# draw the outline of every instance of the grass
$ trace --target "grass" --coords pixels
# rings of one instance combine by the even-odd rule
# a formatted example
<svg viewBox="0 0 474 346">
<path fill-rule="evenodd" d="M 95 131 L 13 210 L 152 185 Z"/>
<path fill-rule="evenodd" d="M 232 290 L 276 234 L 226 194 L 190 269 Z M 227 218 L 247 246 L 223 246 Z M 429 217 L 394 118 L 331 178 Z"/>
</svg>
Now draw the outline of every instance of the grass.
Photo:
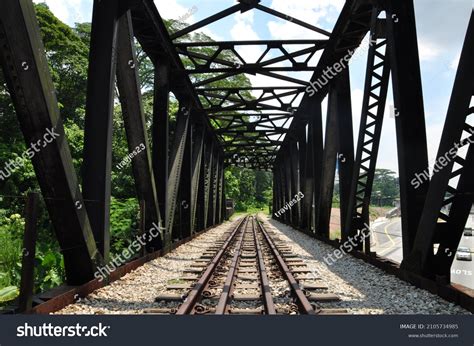
<svg viewBox="0 0 474 346">
<path fill-rule="evenodd" d="M 341 230 L 339 229 L 335 229 L 337 230 L 331 230 L 330 233 L 330 239 L 339 239 L 343 238 L 341 236 Z"/>
<path fill-rule="evenodd" d="M 181 284 L 185 283 L 185 280 L 183 280 L 178 278 L 176 279 L 172 279 L 167 282 L 168 285 L 175 284 Z"/>
<path fill-rule="evenodd" d="M 230 218 L 231 222 L 240 216 L 241 216 L 249 214 L 254 214 L 261 213 L 267 215 L 271 214 L 270 213 L 269 207 L 267 206 L 263 208 L 251 207 L 247 208 L 247 210 L 243 211 L 242 210 L 234 212 L 234 213 Z"/>
</svg>

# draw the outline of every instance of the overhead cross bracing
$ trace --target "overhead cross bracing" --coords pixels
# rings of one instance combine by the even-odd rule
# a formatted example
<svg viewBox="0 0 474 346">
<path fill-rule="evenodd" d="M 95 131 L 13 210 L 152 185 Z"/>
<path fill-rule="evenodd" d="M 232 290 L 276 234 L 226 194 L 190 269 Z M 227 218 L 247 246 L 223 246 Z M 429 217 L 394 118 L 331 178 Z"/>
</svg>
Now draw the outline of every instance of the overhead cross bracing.
<svg viewBox="0 0 474 346">
<path fill-rule="evenodd" d="M 183 78 L 188 77 L 201 104 L 202 110 L 207 116 L 223 148 L 226 165 L 233 165 L 263 170 L 271 170 L 284 139 L 288 135 L 290 125 L 309 84 L 309 78 L 302 79 L 294 75 L 295 72 L 315 72 L 318 57 L 326 47 L 331 33 L 263 5 L 258 1 L 238 1 L 240 3 L 169 35 L 177 54 L 191 63 L 183 71 Z M 190 41 L 185 38 L 215 22 L 233 14 L 259 10 L 272 17 L 286 20 L 313 32 L 315 39 L 282 40 L 203 41 Z M 257 75 L 266 76 L 269 84 L 264 86 L 252 86 L 245 77 L 238 81 L 231 87 L 225 86 L 230 79 L 248 75 Z M 247 46 L 258 46 L 261 51 L 260 55 L 251 59 L 240 54 L 238 49 Z"/>
</svg>

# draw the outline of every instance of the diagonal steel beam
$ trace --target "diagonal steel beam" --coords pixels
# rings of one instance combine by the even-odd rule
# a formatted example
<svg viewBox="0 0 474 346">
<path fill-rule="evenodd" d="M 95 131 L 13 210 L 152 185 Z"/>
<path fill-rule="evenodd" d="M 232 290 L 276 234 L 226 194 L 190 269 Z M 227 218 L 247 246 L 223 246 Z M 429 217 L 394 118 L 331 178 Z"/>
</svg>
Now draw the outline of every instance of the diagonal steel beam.
<svg viewBox="0 0 474 346">
<path fill-rule="evenodd" d="M 202 20 L 183 29 L 177 32 L 170 35 L 171 39 L 174 40 L 190 33 L 196 30 L 213 23 L 232 14 L 242 10 L 245 8 L 243 4 L 237 4 L 227 9 L 222 11 Z"/>
<path fill-rule="evenodd" d="M 84 137 L 83 170 L 83 189 L 84 197 L 87 201 L 86 206 L 99 251 L 108 260 L 110 248 L 110 214 L 112 147 L 113 104 L 116 68 L 116 45 L 118 21 L 120 17 L 120 2 L 113 0 L 94 0 L 89 61 Z"/>
<path fill-rule="evenodd" d="M 190 122 L 190 110 L 186 110 L 184 111 L 180 110 L 177 116 L 176 129 L 170 160 L 170 168 L 168 182 L 167 204 L 168 208 L 168 212 L 166 215 L 166 231 L 169 235 L 173 235 L 173 227 L 175 219 L 176 206 L 178 201 L 178 194 L 179 190 L 186 144 L 188 137 L 188 133 L 190 130 L 189 126 Z"/>
<path fill-rule="evenodd" d="M 137 64 L 130 13 L 128 12 L 120 19 L 119 26 L 117 56 L 117 84 L 127 138 L 128 145 L 130 153 L 139 152 L 132 160 L 132 169 L 136 187 L 137 195 L 139 201 L 145 201 L 145 226 L 147 230 L 152 228 L 154 223 L 161 226 L 161 220 L 153 171 L 151 157 L 151 152 L 147 132 L 145 115 L 143 109 L 141 90 L 138 78 Z M 156 239 L 146 245 L 149 252 L 162 248 L 162 239 Z"/>
</svg>

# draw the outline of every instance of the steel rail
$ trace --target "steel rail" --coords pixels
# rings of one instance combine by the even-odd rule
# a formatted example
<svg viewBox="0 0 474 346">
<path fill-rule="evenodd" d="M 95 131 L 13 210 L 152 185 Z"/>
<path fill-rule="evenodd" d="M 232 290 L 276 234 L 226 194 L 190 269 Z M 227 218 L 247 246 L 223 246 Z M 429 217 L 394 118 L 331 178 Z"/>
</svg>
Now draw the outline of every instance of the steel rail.
<svg viewBox="0 0 474 346">
<path fill-rule="evenodd" d="M 243 240 L 246 232 L 246 228 L 248 225 L 248 217 L 244 226 L 243 231 L 242 231 L 237 244 L 237 249 L 233 257 L 220 298 L 216 308 L 215 315 L 224 314 L 228 312 L 228 305 L 230 296 L 232 292 L 233 285 L 235 280 L 238 268 L 239 261 L 242 250 L 243 244 Z"/>
<path fill-rule="evenodd" d="M 263 257 L 263 253 L 261 248 L 259 242 L 255 225 L 256 220 L 252 216 L 252 230 L 256 249 L 260 278 L 262 295 L 265 308 L 266 315 L 273 315 L 277 313 L 272 296 L 271 289 L 269 282 Z"/>
<path fill-rule="evenodd" d="M 264 227 L 261 222 L 257 222 L 259 227 L 271 249 L 276 259 L 281 270 L 289 283 L 297 304 L 300 309 L 300 313 L 315 315 L 316 313 L 314 309 L 296 280 L 279 251 L 276 247 L 273 241 L 266 231 Z"/>
<path fill-rule="evenodd" d="M 220 261 L 231 242 L 237 234 L 242 225 L 248 218 L 248 216 L 241 219 L 236 226 L 228 238 L 213 259 L 190 292 L 187 297 L 183 303 L 179 308 L 176 313 L 176 315 L 181 315 L 190 314 L 200 297 L 206 285 L 210 279 L 217 265 Z"/>
</svg>

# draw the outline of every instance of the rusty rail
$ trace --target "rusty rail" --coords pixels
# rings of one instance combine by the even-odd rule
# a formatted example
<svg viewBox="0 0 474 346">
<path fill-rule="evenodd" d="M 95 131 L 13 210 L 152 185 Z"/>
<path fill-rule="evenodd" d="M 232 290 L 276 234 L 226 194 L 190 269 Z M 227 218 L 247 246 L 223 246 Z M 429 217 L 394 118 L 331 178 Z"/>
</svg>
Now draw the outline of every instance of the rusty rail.
<svg viewBox="0 0 474 346">
<path fill-rule="evenodd" d="M 245 223 L 244 229 L 239 238 L 236 251 L 233 257 L 232 261 L 224 286 L 223 290 L 216 308 L 215 314 L 224 314 L 228 312 L 228 304 L 230 296 L 232 292 L 233 284 L 234 283 L 238 268 L 238 264 L 240 256 L 242 249 L 243 241 L 247 225 L 248 225 L 248 217 Z"/>
<path fill-rule="evenodd" d="M 316 313 L 314 309 L 296 280 L 285 261 L 276 247 L 273 241 L 265 229 L 261 222 L 257 222 L 261 231 L 262 232 L 274 255 L 277 260 L 279 266 L 286 278 L 290 285 L 293 294 L 296 300 L 296 303 L 300 309 L 300 313 L 312 315 Z"/>
<path fill-rule="evenodd" d="M 252 229 L 254 236 L 258 262 L 258 264 L 260 275 L 261 287 L 266 314 L 277 314 L 276 310 L 272 296 L 268 278 L 263 257 L 263 254 L 257 237 L 257 233 L 255 227 L 255 220 L 256 219 L 252 218 Z"/>
<path fill-rule="evenodd" d="M 237 225 L 222 247 L 215 256 L 187 297 L 176 313 L 178 315 L 183 315 L 192 313 L 193 310 L 200 297 L 213 273 L 217 265 L 220 261 L 231 242 L 237 234 L 239 230 L 242 225 L 248 218 L 248 216 L 239 221 Z"/>
</svg>

